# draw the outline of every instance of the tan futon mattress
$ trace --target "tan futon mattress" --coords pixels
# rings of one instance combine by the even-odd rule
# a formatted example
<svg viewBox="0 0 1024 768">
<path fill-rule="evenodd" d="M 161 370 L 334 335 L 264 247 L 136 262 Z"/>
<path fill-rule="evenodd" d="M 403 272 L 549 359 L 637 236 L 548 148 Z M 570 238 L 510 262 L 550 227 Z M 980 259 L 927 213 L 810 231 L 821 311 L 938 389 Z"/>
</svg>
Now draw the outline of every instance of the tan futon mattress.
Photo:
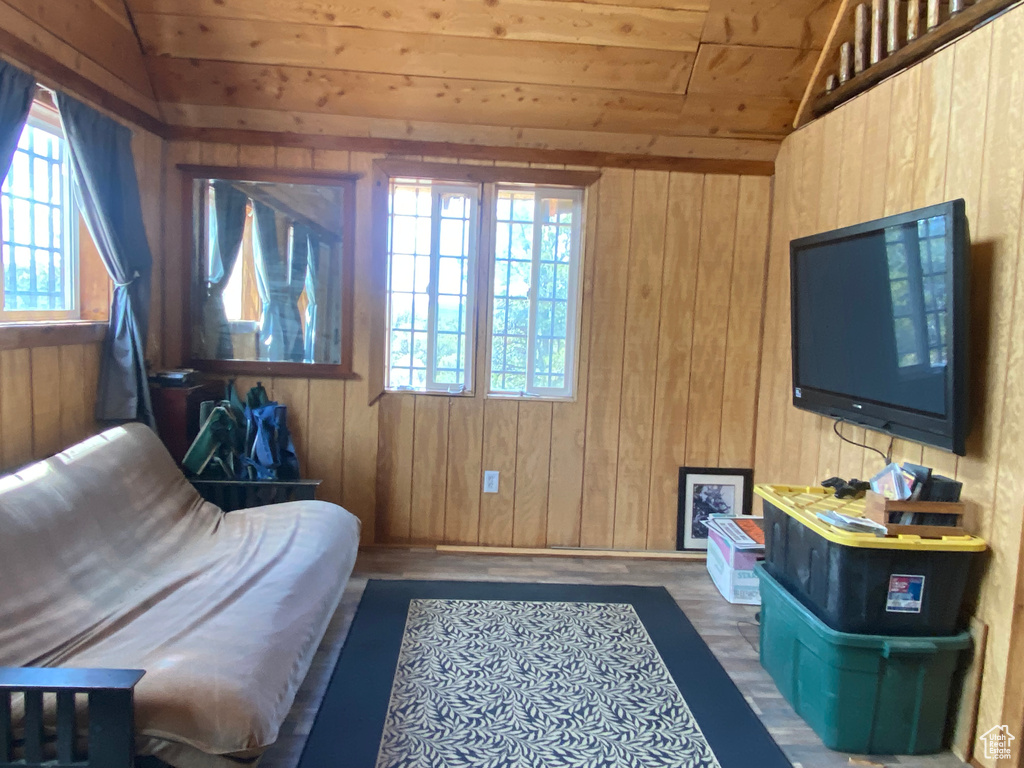
<svg viewBox="0 0 1024 768">
<path fill-rule="evenodd" d="M 50 459 L 0 480 L 0 666 L 50 666 L 140 668 L 147 672 L 136 689 L 136 726 L 139 749 L 178 765 L 217 765 L 226 762 L 203 755 L 251 759 L 274 741 L 351 572 L 359 540 L 359 520 L 336 505 L 317 501 L 296 502 L 224 514 L 198 496 L 155 435 L 145 426 L 131 425 L 108 431 Z"/>
</svg>

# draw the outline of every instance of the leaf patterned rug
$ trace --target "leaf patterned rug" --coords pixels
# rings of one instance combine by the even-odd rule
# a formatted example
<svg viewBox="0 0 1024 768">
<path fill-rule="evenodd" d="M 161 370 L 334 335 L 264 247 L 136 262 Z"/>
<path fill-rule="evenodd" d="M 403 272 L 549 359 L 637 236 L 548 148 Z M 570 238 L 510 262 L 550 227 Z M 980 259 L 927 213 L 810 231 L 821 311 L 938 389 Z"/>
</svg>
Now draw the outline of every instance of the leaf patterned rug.
<svg viewBox="0 0 1024 768">
<path fill-rule="evenodd" d="M 370 581 L 303 754 L 299 768 L 701 768 L 791 768 L 789 763 L 668 593 L 662 588 L 445 582 Z"/>
</svg>

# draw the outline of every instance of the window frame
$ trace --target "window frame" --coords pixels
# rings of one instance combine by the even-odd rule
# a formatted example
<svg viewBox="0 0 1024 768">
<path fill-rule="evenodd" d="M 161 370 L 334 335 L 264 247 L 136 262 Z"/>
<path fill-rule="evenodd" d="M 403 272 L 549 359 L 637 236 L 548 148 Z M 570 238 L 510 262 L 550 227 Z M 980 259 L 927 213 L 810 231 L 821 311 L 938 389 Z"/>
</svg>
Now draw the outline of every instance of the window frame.
<svg viewBox="0 0 1024 768">
<path fill-rule="evenodd" d="M 391 280 L 392 276 L 391 249 L 386 252 L 387 351 L 385 355 L 385 384 L 389 392 L 439 393 L 453 396 L 472 395 L 475 391 L 475 366 L 477 311 L 477 285 L 482 197 L 479 185 L 426 178 L 408 178 L 395 176 L 389 180 L 388 197 L 392 196 L 392 187 L 397 184 L 425 186 L 429 184 L 431 192 L 431 231 L 429 276 L 426 294 L 428 303 L 427 326 L 427 359 L 424 390 L 405 385 L 391 386 L 390 341 L 392 331 L 392 297 Z M 439 275 L 441 258 L 440 247 L 440 225 L 442 220 L 440 200 L 444 194 L 463 195 L 470 200 L 471 208 L 468 223 L 470 239 L 465 257 L 467 261 L 465 350 L 464 383 L 460 386 L 437 381 L 436 361 L 437 309 L 439 302 Z M 388 209 L 386 223 L 388 242 L 393 242 L 393 227 L 392 212 Z"/>
<path fill-rule="evenodd" d="M 275 169 L 246 166 L 199 165 L 183 163 L 175 166 L 181 180 L 180 203 L 186 214 L 181 217 L 181 241 L 187 244 L 187 261 L 180 277 L 183 310 L 180 325 L 172 331 L 181 339 L 187 365 L 206 373 L 228 376 L 233 375 L 317 379 L 360 379 L 353 365 L 356 316 L 354 309 L 356 251 L 357 183 L 364 175 L 356 172 Z M 196 234 L 204 228 L 204 223 L 195 221 L 196 205 L 195 181 L 217 179 L 248 182 L 278 182 L 288 184 L 321 184 L 344 187 L 344 197 L 340 214 L 343 230 L 343 250 L 340 262 L 341 304 L 340 363 L 279 362 L 256 360 L 224 360 L 201 357 L 200 350 L 194 349 L 193 328 L 193 294 L 196 290 L 196 255 L 194 245 Z"/>
<path fill-rule="evenodd" d="M 81 322 L 84 302 L 82 294 L 81 269 L 81 244 L 79 235 L 81 215 L 78 205 L 69 156 L 66 156 L 66 172 L 62 172 L 62 246 L 61 253 L 68 282 L 64 288 L 70 307 L 64 309 L 42 310 L 4 310 L 5 292 L 4 279 L 0 278 L 0 325 L 35 324 L 59 324 Z M 49 133 L 64 143 L 64 153 L 69 152 L 59 115 L 55 106 L 41 94 L 37 93 L 24 126 Z M 0 180 L 0 186 L 6 181 L 6 177 Z M 5 268 L 1 260 L 0 268 Z"/>
<path fill-rule="evenodd" d="M 485 201 L 489 195 L 491 216 L 490 246 L 487 259 L 488 283 L 487 331 L 485 336 L 486 378 L 486 397 L 575 402 L 578 385 L 578 352 L 579 328 L 582 318 L 582 279 L 585 250 L 585 229 L 583 220 L 586 210 L 587 188 L 574 186 L 495 182 L 485 189 Z M 499 193 L 504 189 L 518 189 L 529 189 L 535 195 L 531 279 L 539 273 L 541 227 L 536 225 L 543 198 L 573 199 L 572 237 L 576 246 L 574 255 L 575 263 L 571 263 L 569 288 L 567 296 L 567 316 L 565 386 L 558 388 L 528 387 L 534 373 L 535 359 L 538 293 L 531 284 L 527 343 L 526 390 L 496 390 L 491 387 L 491 378 L 493 351 L 493 306 L 494 302 L 493 279 L 497 260 L 494 251 L 498 221 L 495 213 Z"/>
<path fill-rule="evenodd" d="M 589 200 L 591 188 L 601 177 L 600 171 L 589 171 L 384 159 L 373 162 L 375 186 L 374 209 L 374 251 L 376 255 L 375 304 L 370 350 L 370 373 L 368 401 L 371 405 L 383 394 L 410 394 L 424 396 L 475 397 L 478 392 L 485 398 L 535 401 L 576 402 L 579 390 L 580 344 L 584 335 L 582 327 L 588 224 L 583 218 L 592 212 Z M 467 375 L 467 389 L 455 391 L 390 387 L 390 265 L 387 238 L 389 222 L 390 181 L 400 178 L 429 180 L 439 184 L 446 182 L 477 184 L 481 189 L 479 206 L 477 252 L 487 254 L 485 260 L 476 259 L 476 280 L 470 284 L 477 291 L 473 318 L 474 331 L 467 344 L 467 367 L 472 369 L 472 379 Z M 566 375 L 568 394 L 517 392 L 492 391 L 490 386 L 493 322 L 493 287 L 497 186 L 527 185 L 534 190 L 574 191 L 579 197 L 578 216 L 574 216 L 574 231 L 578 244 L 576 269 L 572 271 L 575 292 L 566 311 L 572 313 L 571 344 L 567 334 L 567 354 Z M 532 366 L 532 354 L 527 363 Z"/>
</svg>

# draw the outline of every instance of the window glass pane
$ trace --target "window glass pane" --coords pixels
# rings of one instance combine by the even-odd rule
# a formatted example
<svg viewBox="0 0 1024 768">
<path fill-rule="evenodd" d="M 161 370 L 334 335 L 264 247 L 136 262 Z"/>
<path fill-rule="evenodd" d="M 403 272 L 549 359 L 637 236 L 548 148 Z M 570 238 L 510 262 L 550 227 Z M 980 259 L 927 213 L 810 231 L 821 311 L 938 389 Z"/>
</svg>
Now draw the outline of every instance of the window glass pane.
<svg viewBox="0 0 1024 768">
<path fill-rule="evenodd" d="M 539 202 L 540 241 L 541 245 L 539 262 L 540 272 L 536 315 L 534 369 L 533 387 L 552 388 L 563 386 L 567 372 L 565 350 L 568 331 L 567 320 L 567 305 L 571 270 L 574 266 L 572 237 L 573 231 L 573 200 L 543 197 Z"/>
<path fill-rule="evenodd" d="M 472 229 L 475 225 L 476 187 L 452 185 L 426 180 L 392 180 L 390 189 L 389 246 L 390 345 L 388 386 L 392 388 L 449 389 L 464 386 L 467 378 L 467 343 L 470 319 L 470 272 Z M 412 332 L 406 336 L 396 332 L 406 330 Z"/>
<path fill-rule="evenodd" d="M 50 131 L 31 122 L 24 127 L 8 173 L 0 190 L 0 208 L 3 212 L 2 242 L 0 248 L 4 280 L 3 311 L 70 310 L 74 308 L 74 280 L 77 270 L 74 266 L 73 242 L 63 235 L 74 212 L 64 206 L 70 171 L 64 140 Z"/>
<path fill-rule="evenodd" d="M 577 189 L 563 194 L 532 188 L 499 188 L 495 208 L 494 316 L 492 330 L 491 391 L 542 394 L 568 394 L 564 389 L 571 360 L 566 354 L 570 338 L 576 330 L 569 326 L 570 305 L 579 267 L 578 213 L 582 195 Z"/>
</svg>

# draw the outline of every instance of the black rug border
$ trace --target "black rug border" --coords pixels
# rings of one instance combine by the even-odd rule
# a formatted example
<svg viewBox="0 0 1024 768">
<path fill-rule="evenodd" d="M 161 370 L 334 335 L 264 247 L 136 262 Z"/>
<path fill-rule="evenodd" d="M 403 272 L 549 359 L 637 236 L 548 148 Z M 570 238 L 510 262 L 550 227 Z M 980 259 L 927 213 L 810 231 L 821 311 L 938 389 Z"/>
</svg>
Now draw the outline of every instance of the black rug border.
<svg viewBox="0 0 1024 768">
<path fill-rule="evenodd" d="M 377 757 L 411 599 L 517 600 L 571 602 L 631 603 L 636 611 L 723 768 L 793 768 L 791 764 L 678 604 L 663 586 L 610 585 L 371 579 L 365 588 L 298 763 L 298 768 L 374 768 Z"/>
</svg>

